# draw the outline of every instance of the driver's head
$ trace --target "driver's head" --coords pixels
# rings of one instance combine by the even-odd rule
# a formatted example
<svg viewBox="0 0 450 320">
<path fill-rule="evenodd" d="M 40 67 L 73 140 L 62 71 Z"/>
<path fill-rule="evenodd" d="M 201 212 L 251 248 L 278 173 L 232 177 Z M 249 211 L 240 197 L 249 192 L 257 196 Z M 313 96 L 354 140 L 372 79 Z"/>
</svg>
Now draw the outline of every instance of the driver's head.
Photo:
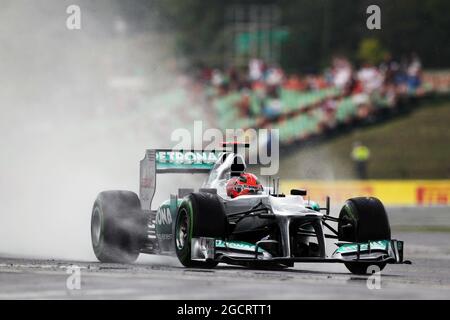
<svg viewBox="0 0 450 320">
<path fill-rule="evenodd" d="M 253 194 L 258 194 L 262 192 L 263 188 L 261 184 L 255 175 L 250 173 L 242 173 L 237 177 L 232 177 L 227 183 L 226 187 L 227 195 L 233 198 L 237 197 L 237 196 Z"/>
</svg>

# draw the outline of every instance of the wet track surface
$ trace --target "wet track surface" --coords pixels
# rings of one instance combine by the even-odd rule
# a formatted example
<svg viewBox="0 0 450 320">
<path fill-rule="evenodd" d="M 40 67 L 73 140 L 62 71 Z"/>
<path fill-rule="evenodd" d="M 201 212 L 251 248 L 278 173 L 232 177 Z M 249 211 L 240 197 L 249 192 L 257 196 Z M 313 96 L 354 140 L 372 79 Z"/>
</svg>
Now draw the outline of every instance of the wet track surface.
<svg viewBox="0 0 450 320">
<path fill-rule="evenodd" d="M 421 220 L 425 213 L 414 215 L 407 211 L 394 211 L 391 215 L 394 237 L 405 241 L 405 258 L 412 260 L 413 265 L 388 265 L 381 275 L 381 288 L 369 290 L 367 284 L 368 277 L 351 275 L 342 264 L 296 264 L 295 268 L 279 270 L 250 269 L 219 264 L 214 270 L 188 269 L 182 268 L 175 257 L 160 256 L 141 256 L 136 265 L 102 264 L 96 262 L 45 260 L 38 260 L 19 258 L 0 258 L 0 299 L 166 299 L 450 299 L 450 232 L 395 231 L 395 225 L 405 225 L 400 216 L 408 215 L 419 227 L 427 224 Z M 75 265 L 79 266 L 81 271 L 81 290 L 68 290 L 66 284 L 68 277 L 67 268 Z M 447 208 L 435 212 L 441 226 L 448 222 Z"/>
</svg>

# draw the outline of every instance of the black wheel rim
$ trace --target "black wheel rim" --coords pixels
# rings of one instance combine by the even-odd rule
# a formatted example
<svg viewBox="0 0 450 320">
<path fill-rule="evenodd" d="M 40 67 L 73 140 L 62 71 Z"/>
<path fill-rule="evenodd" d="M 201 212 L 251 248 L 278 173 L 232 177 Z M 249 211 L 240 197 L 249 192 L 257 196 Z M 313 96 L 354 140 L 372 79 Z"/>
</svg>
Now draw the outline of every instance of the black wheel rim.
<svg viewBox="0 0 450 320">
<path fill-rule="evenodd" d="M 185 209 L 181 209 L 179 213 L 179 217 L 177 222 L 176 235 L 176 245 L 178 250 L 182 250 L 185 246 L 188 240 L 189 226 L 189 222 L 188 215 Z"/>
<path fill-rule="evenodd" d="M 340 220 L 338 226 L 339 236 L 339 240 L 348 241 L 357 241 L 357 237 L 356 233 L 357 223 L 356 219 L 351 209 L 349 204 L 346 204 L 342 211 L 340 215 Z"/>
</svg>

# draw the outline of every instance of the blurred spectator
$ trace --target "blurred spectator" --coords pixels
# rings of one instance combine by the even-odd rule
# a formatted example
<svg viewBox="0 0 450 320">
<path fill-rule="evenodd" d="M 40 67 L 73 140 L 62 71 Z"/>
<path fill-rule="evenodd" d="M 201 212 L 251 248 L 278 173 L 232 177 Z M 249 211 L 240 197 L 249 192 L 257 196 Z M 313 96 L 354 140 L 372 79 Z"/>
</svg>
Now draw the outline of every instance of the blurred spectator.
<svg viewBox="0 0 450 320">
<path fill-rule="evenodd" d="M 378 70 L 378 69 L 373 66 L 368 64 L 364 64 L 362 68 L 357 72 L 357 79 L 361 82 L 362 86 L 364 92 L 370 95 L 372 93 L 375 91 L 380 89 L 383 83 L 383 78 L 381 74 Z"/>
<path fill-rule="evenodd" d="M 269 86 L 269 90 L 267 92 L 267 93 L 268 98 L 264 101 L 263 100 L 262 109 L 263 116 L 269 119 L 273 119 L 277 117 L 281 114 L 282 110 L 282 102 L 279 95 L 278 88 L 274 86 L 270 87 Z"/>
<path fill-rule="evenodd" d="M 223 84 L 224 80 L 224 77 L 222 73 L 219 69 L 214 69 L 212 72 L 211 81 L 212 85 L 218 87 L 219 87 Z"/>
<path fill-rule="evenodd" d="M 421 66 L 421 62 L 417 54 L 413 53 L 411 56 L 411 60 L 409 64 L 407 69 L 408 81 L 408 92 L 415 92 L 415 91 L 420 85 Z"/>
<path fill-rule="evenodd" d="M 272 67 L 268 69 L 266 75 L 266 82 L 268 85 L 273 87 L 281 85 L 284 79 L 284 74 L 281 68 Z"/>
<path fill-rule="evenodd" d="M 332 71 L 333 77 L 333 85 L 340 89 L 343 89 L 349 85 L 351 81 L 352 75 L 352 69 L 351 65 L 348 60 L 347 60 L 343 58 L 334 58 L 333 61 Z"/>
<path fill-rule="evenodd" d="M 229 90 L 235 91 L 240 90 L 243 86 L 243 82 L 242 82 L 237 69 L 233 67 L 232 67 L 227 70 L 227 77 L 229 81 Z"/>
<path fill-rule="evenodd" d="M 291 75 L 287 80 L 284 85 L 284 88 L 288 90 L 302 91 L 306 89 L 306 87 L 304 83 L 303 83 L 298 75 Z"/>
<path fill-rule="evenodd" d="M 256 59 L 251 59 L 249 63 L 249 77 L 251 81 L 256 81 L 262 79 L 264 70 L 264 66 L 262 60 Z"/>
<path fill-rule="evenodd" d="M 335 99 L 328 99 L 323 103 L 322 108 L 324 116 L 322 128 L 323 127 L 327 129 L 333 128 L 336 124 L 336 119 L 335 115 L 337 106 L 337 100 Z"/>
<path fill-rule="evenodd" d="M 383 76 L 385 85 L 387 85 L 394 84 L 395 80 L 395 76 L 397 72 L 398 72 L 400 67 L 399 63 L 394 60 L 393 59 L 390 53 L 386 53 L 384 57 L 383 62 L 380 64 L 379 69 L 380 72 Z"/>
<path fill-rule="evenodd" d="M 241 98 L 238 102 L 238 105 L 240 112 L 241 117 L 251 118 L 253 115 L 251 108 L 251 100 L 250 93 L 248 89 L 245 89 L 242 91 Z"/>
<path fill-rule="evenodd" d="M 357 175 L 359 179 L 367 179 L 368 176 L 367 171 L 367 167 L 368 161 L 370 157 L 370 151 L 368 147 L 364 146 L 361 142 L 357 141 L 353 143 L 353 148 L 351 153 L 351 157 L 354 162 L 355 166 L 355 170 Z"/>
</svg>

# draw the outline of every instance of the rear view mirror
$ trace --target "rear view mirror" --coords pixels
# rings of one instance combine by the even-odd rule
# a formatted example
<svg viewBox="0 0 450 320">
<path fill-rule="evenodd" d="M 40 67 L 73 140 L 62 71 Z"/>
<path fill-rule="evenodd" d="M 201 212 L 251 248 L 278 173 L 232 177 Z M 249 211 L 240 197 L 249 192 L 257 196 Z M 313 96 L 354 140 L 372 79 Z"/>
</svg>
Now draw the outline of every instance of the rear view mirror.
<svg viewBox="0 0 450 320">
<path fill-rule="evenodd" d="M 305 196 L 307 195 L 307 191 L 304 189 L 291 189 L 290 194 L 292 195 L 301 196 Z"/>
</svg>

